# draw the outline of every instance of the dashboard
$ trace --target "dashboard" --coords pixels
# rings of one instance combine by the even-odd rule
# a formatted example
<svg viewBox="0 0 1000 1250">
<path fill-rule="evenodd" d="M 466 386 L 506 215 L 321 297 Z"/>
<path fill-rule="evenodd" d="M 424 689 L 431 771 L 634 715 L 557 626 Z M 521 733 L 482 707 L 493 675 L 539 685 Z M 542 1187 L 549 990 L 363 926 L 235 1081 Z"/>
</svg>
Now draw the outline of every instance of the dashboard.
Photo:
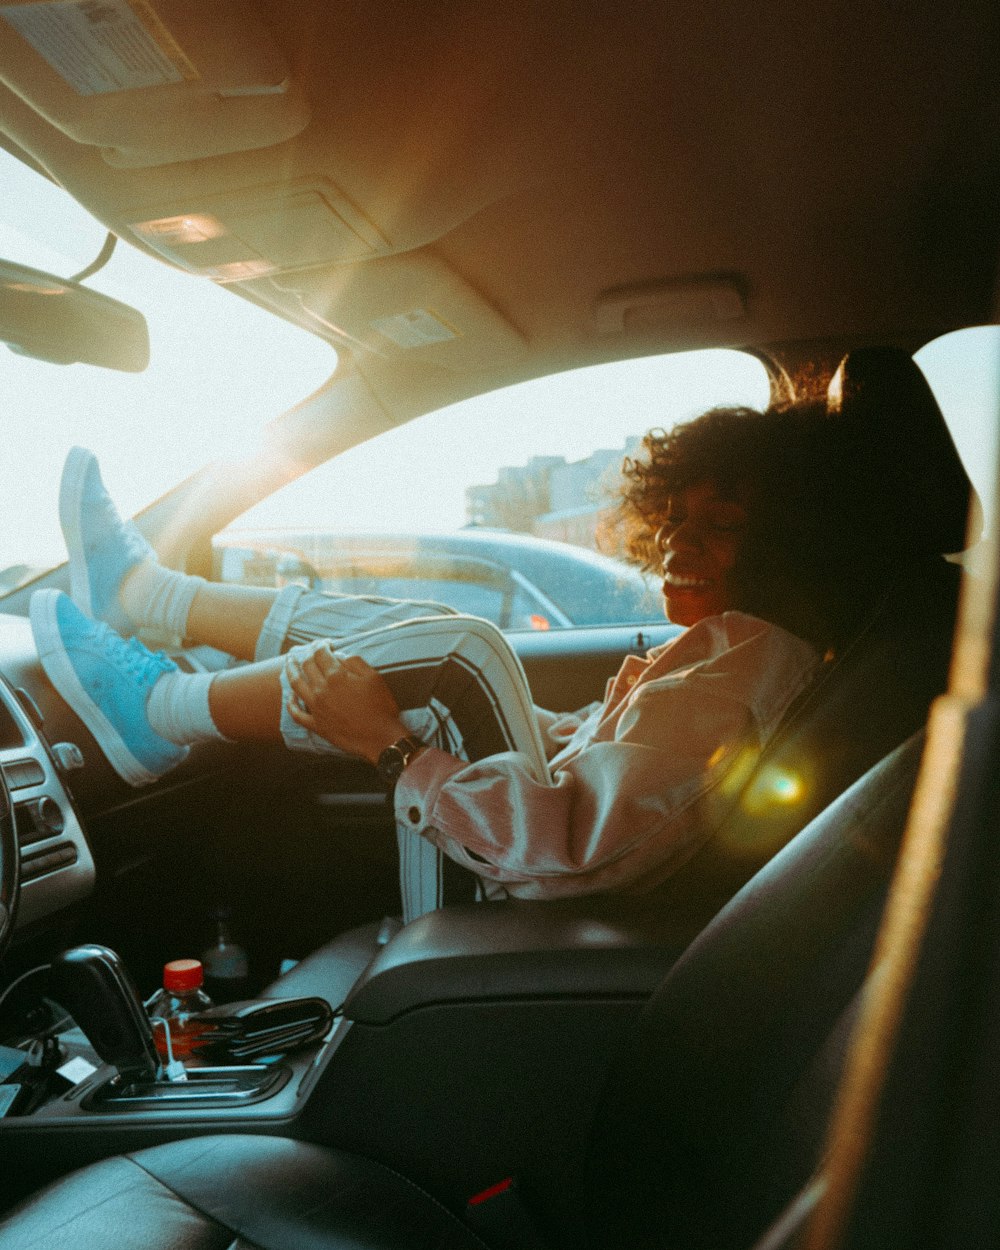
<svg viewBox="0 0 1000 1250">
<path fill-rule="evenodd" d="M 88 821 L 136 800 L 136 793 L 119 779 L 84 726 L 52 688 L 39 664 L 29 622 L 24 616 L 0 615 L 0 762 L 11 794 L 20 862 L 20 893 L 14 932 L 22 932 L 87 899 L 93 893 L 97 876 L 96 852 L 86 831 Z M 185 667 L 204 667 L 204 661 L 188 659 Z M 203 772 L 206 761 L 200 760 L 191 771 Z"/>
<path fill-rule="evenodd" d="M 69 741 L 49 742 L 43 734 L 44 717 L 33 695 L 26 688 L 15 686 L 0 677 L 0 763 L 11 795 L 20 863 L 20 893 L 17 927 L 27 926 L 86 898 L 93 889 L 96 873 L 93 854 L 63 777 L 84 766 L 84 757 L 77 743 Z"/>
</svg>

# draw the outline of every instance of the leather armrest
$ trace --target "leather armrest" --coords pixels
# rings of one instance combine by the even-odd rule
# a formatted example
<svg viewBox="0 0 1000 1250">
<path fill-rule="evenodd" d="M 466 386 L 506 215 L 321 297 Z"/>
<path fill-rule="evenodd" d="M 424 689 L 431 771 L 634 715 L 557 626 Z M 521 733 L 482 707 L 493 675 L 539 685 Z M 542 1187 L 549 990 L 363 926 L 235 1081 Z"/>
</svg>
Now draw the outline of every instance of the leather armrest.
<svg viewBox="0 0 1000 1250">
<path fill-rule="evenodd" d="M 427 914 L 407 926 L 380 950 L 346 1000 L 346 1018 L 369 1024 L 383 1024 L 408 1011 L 430 1003 L 488 1001 L 517 998 L 645 997 L 651 992 L 680 953 L 674 944 L 659 940 L 655 920 L 604 914 L 593 907 L 534 904 L 508 900 L 498 903 L 451 907 Z"/>
</svg>

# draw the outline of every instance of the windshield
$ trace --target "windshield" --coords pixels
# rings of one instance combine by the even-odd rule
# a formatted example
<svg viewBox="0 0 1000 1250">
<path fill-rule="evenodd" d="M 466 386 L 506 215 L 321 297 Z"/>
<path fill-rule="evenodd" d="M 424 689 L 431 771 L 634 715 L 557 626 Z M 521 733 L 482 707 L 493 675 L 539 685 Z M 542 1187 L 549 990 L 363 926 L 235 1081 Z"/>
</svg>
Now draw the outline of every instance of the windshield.
<svg viewBox="0 0 1000 1250">
<path fill-rule="evenodd" d="M 125 512 L 134 513 L 202 465 L 246 445 L 248 437 L 321 384 L 333 370 L 337 360 L 330 345 L 201 278 L 177 271 L 120 242 L 109 264 L 87 281 L 87 285 L 141 309 L 149 324 L 152 362 L 142 374 L 125 374 L 82 364 L 61 367 L 15 354 L 0 345 L 0 365 L 4 386 L 4 455 L 0 462 L 0 593 L 66 558 L 56 508 L 59 473 L 68 448 L 82 443 L 98 453 L 106 481 Z M 59 188 L 0 149 L 0 257 L 68 278 L 83 269 L 99 253 L 107 231 Z"/>
</svg>

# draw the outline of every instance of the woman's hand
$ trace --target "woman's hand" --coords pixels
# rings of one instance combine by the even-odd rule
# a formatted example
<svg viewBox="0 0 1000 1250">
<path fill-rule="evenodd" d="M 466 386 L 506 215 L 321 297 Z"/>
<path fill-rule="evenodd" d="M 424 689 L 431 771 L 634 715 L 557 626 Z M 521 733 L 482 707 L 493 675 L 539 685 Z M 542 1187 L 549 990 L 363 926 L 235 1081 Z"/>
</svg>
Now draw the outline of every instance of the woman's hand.
<svg viewBox="0 0 1000 1250">
<path fill-rule="evenodd" d="M 310 655 L 303 659 L 291 653 L 287 661 L 287 671 L 293 695 L 287 706 L 292 719 L 340 749 L 375 763 L 384 748 L 407 733 L 393 695 L 379 672 L 358 656 L 339 657 L 330 643 L 325 641 L 316 645 Z"/>
</svg>

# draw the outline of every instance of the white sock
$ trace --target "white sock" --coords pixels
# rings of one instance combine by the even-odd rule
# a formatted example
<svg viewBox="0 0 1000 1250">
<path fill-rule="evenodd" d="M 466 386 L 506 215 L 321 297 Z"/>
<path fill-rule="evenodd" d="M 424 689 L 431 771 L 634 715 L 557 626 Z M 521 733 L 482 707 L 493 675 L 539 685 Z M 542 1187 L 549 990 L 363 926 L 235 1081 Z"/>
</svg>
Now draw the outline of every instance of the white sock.
<svg viewBox="0 0 1000 1250">
<path fill-rule="evenodd" d="M 123 580 L 119 594 L 122 606 L 136 624 L 172 634 L 182 638 L 186 635 L 188 613 L 199 587 L 205 583 L 203 578 L 165 568 L 153 560 L 147 560 L 130 570 Z"/>
<path fill-rule="evenodd" d="M 215 726 L 210 713 L 209 690 L 214 674 L 171 672 L 163 675 L 154 685 L 147 702 L 147 716 L 153 730 L 167 740 L 181 746 L 206 741 L 229 741 Z"/>
</svg>

